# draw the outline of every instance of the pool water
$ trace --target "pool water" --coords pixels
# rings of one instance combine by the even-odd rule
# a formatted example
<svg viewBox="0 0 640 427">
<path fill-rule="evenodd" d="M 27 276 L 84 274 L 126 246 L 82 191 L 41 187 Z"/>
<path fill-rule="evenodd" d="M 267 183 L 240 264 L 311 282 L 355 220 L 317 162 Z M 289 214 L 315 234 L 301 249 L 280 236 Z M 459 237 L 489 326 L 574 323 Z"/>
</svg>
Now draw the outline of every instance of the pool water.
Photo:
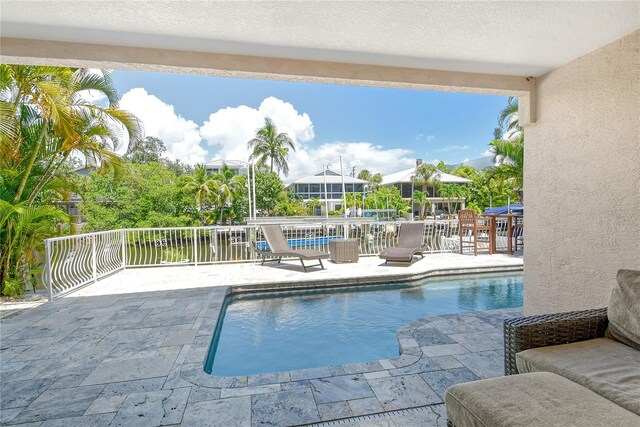
<svg viewBox="0 0 640 427">
<path fill-rule="evenodd" d="M 476 311 L 521 307 L 523 303 L 523 277 L 520 272 L 495 275 L 468 275 L 391 285 L 369 285 L 344 288 L 316 289 L 301 291 L 242 294 L 228 298 L 222 319 L 218 323 L 205 365 L 206 372 L 221 376 L 248 375 L 361 362 L 397 357 L 400 351 L 396 335 L 401 326 L 413 320 L 430 316 Z"/>
</svg>

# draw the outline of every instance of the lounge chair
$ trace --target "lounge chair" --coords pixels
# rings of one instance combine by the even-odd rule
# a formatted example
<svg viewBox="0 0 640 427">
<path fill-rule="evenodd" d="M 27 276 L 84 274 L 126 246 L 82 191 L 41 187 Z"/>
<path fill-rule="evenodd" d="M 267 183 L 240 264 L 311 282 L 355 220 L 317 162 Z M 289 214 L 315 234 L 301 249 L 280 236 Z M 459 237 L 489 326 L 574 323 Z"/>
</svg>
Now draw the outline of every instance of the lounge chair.
<svg viewBox="0 0 640 427">
<path fill-rule="evenodd" d="M 380 258 L 385 259 L 385 264 L 390 261 L 395 262 L 405 262 L 411 264 L 415 255 L 419 255 L 423 257 L 423 253 L 426 249 L 423 243 L 425 223 L 419 222 L 404 222 L 400 226 L 397 246 L 393 247 L 386 247 L 379 255 Z"/>
<path fill-rule="evenodd" d="M 270 250 L 265 250 L 257 248 L 258 253 L 261 255 L 262 259 L 261 265 L 268 261 L 273 261 L 277 260 L 279 264 L 283 257 L 294 257 L 299 258 L 305 272 L 307 272 L 309 267 L 319 266 L 324 269 L 322 259 L 328 258 L 329 254 L 321 251 L 305 249 L 292 249 L 288 243 L 280 225 L 263 225 L 261 228 Z M 318 260 L 320 264 L 305 265 L 304 260 Z"/>
</svg>

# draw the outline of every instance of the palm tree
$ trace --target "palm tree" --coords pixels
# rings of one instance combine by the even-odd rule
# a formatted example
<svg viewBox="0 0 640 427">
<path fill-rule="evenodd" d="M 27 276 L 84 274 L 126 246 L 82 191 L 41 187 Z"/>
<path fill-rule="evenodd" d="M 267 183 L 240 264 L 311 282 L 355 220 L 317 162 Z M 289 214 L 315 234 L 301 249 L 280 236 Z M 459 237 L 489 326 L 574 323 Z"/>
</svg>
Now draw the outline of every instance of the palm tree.
<svg viewBox="0 0 640 427">
<path fill-rule="evenodd" d="M 11 274 L 25 285 L 28 281 L 28 275 L 35 265 L 40 263 L 39 252 L 42 248 L 44 239 L 50 236 L 56 222 L 63 222 L 68 221 L 68 216 L 58 208 L 49 205 L 37 206 L 29 206 L 24 202 L 14 204 L 0 199 L 0 255 L 3 262 L 3 272 L 5 276 L 3 282 L 3 290 Z"/>
<path fill-rule="evenodd" d="M 17 203 L 26 198 L 31 205 L 41 191 L 73 154 L 81 154 L 90 162 L 105 168 L 118 165 L 119 158 L 114 152 L 123 138 L 135 139 L 141 135 L 141 128 L 135 116 L 117 108 L 118 95 L 111 81 L 109 73 L 105 71 L 100 74 L 90 73 L 83 69 L 36 66 L 4 65 L 0 66 L 0 112 L 3 125 L 0 129 L 0 167 L 21 171 L 16 179 L 13 202 Z M 82 97 L 83 92 L 88 90 L 96 91 L 105 95 L 110 105 L 105 107 L 91 103 Z"/>
<path fill-rule="evenodd" d="M 222 224 L 223 220 L 224 208 L 227 203 L 233 203 L 245 184 L 245 180 L 243 176 L 237 175 L 234 170 L 223 164 L 219 172 L 214 175 L 212 179 L 216 182 L 215 195 L 215 200 L 220 209 L 219 223 Z"/>
<path fill-rule="evenodd" d="M 502 139 L 494 140 L 490 144 L 495 155 L 496 162 L 498 165 L 494 173 L 495 177 L 511 183 L 515 189 L 520 192 L 520 199 L 522 200 L 523 179 L 524 167 L 524 136 L 522 133 L 519 137 L 512 141 Z"/>
<path fill-rule="evenodd" d="M 273 173 L 275 165 L 276 171 L 281 171 L 286 177 L 290 171 L 287 163 L 287 159 L 290 149 L 295 151 L 295 146 L 293 140 L 285 133 L 278 133 L 277 127 L 269 117 L 266 117 L 264 126 L 256 131 L 256 136 L 247 143 L 248 148 L 253 149 L 250 159 L 256 159 L 259 166 L 265 166 L 269 161 L 269 171 Z"/>
<path fill-rule="evenodd" d="M 208 174 L 204 165 L 196 165 L 193 174 L 184 176 L 183 179 L 183 188 L 186 192 L 195 195 L 196 209 L 200 212 L 202 212 L 204 205 L 212 200 L 218 188 L 218 182 Z"/>
<path fill-rule="evenodd" d="M 419 208 L 420 212 L 419 215 L 419 219 L 424 219 L 426 210 L 426 208 L 430 206 L 430 201 L 426 198 L 428 197 L 428 193 L 422 191 L 416 190 L 413 195 L 413 200 L 419 203 Z"/>
<path fill-rule="evenodd" d="M 433 194 L 435 197 L 435 191 L 439 186 L 440 182 L 438 172 L 439 174 L 439 170 L 432 164 L 428 163 L 423 163 L 417 167 L 415 179 L 417 184 L 421 186 L 423 192 L 427 194 L 427 187 L 430 186 L 434 188 L 434 192 Z"/>
<path fill-rule="evenodd" d="M 87 161 L 97 165 L 102 169 L 118 166 L 119 158 L 114 152 L 122 138 L 137 139 L 141 132 L 138 120 L 128 112 L 117 108 L 118 97 L 107 71 L 100 74 L 91 73 L 84 69 L 0 64 L 0 175 L 3 180 L 0 193 L 0 200 L 24 210 L 40 224 L 36 214 L 29 209 L 42 201 L 44 194 L 56 193 L 63 199 L 70 189 L 61 178 L 71 156 L 82 154 Z M 16 277 L 19 265 L 15 263 L 24 257 L 31 250 L 23 245 L 16 246 L 12 242 L 31 242 L 27 237 L 33 234 L 34 230 L 20 225 L 19 221 L 7 221 L 0 242 L 0 290 L 10 277 Z M 97 91 L 106 97 L 109 106 L 96 105 L 83 98 L 83 92 L 89 90 Z M 44 221 L 42 227 L 47 227 L 51 234 L 50 221 Z"/>
<path fill-rule="evenodd" d="M 491 149 L 494 154 L 497 166 L 494 175 L 495 177 L 511 184 L 519 193 L 520 202 L 523 200 L 524 145 L 524 130 L 520 125 L 518 115 L 518 97 L 509 97 L 506 107 L 500 112 L 498 120 L 499 129 L 506 130 L 501 138 L 497 138 L 490 142 Z"/>
<path fill-rule="evenodd" d="M 357 177 L 357 178 L 365 181 L 370 182 L 372 175 L 369 170 L 365 169 L 364 169 L 360 171 Z"/>
<path fill-rule="evenodd" d="M 378 172 L 371 176 L 369 183 L 370 182 L 371 183 L 373 190 L 377 190 L 382 182 L 383 178 L 382 174 Z"/>
<path fill-rule="evenodd" d="M 507 106 L 501 110 L 498 119 L 498 125 L 504 134 L 503 138 L 510 140 L 512 140 L 523 134 L 523 129 L 520 125 L 518 111 L 518 97 L 510 96 L 507 101 Z"/>
</svg>

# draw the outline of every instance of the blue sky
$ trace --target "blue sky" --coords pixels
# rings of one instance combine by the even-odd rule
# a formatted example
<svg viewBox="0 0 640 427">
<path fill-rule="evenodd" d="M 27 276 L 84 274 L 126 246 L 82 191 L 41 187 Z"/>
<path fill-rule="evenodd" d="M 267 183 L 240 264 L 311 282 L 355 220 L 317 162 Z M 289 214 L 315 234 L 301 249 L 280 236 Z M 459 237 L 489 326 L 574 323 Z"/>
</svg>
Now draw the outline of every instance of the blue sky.
<svg viewBox="0 0 640 427">
<path fill-rule="evenodd" d="M 230 155 L 243 156 L 247 154 L 231 147 L 241 145 L 248 132 L 252 132 L 265 115 L 273 115 L 277 125 L 294 136 L 304 154 L 297 154 L 293 162 L 310 163 L 321 157 L 335 164 L 328 156 L 333 152 L 343 154 L 346 160 L 361 167 L 389 173 L 392 168 L 375 160 L 386 156 L 397 163 L 396 171 L 419 157 L 427 161 L 440 160 L 456 162 L 483 156 L 491 139 L 499 111 L 506 103 L 506 97 L 412 90 L 214 77 L 197 75 L 115 71 L 112 75 L 116 87 L 123 98 L 123 106 L 142 116 L 148 134 L 168 139 L 169 155 L 191 163 Z M 302 175 L 304 167 L 298 165 L 293 174 Z M 311 173 L 318 166 L 314 164 L 305 169 Z M 234 128 L 245 126 L 249 130 L 241 131 Z M 187 136 L 182 142 L 180 132 Z"/>
</svg>

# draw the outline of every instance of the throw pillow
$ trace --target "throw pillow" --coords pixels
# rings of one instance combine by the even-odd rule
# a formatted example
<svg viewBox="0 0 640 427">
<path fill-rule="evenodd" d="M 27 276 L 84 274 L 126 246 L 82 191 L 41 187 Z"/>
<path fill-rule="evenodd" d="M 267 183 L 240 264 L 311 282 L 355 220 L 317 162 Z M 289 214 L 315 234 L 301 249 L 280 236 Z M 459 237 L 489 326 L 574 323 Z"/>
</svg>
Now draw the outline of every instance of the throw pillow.
<svg viewBox="0 0 640 427">
<path fill-rule="evenodd" d="M 617 274 L 617 285 L 612 292 L 610 303 L 608 307 L 607 315 L 609 323 L 606 333 L 607 337 L 619 341 L 636 349 L 640 350 L 640 271 L 620 269 Z"/>
</svg>

